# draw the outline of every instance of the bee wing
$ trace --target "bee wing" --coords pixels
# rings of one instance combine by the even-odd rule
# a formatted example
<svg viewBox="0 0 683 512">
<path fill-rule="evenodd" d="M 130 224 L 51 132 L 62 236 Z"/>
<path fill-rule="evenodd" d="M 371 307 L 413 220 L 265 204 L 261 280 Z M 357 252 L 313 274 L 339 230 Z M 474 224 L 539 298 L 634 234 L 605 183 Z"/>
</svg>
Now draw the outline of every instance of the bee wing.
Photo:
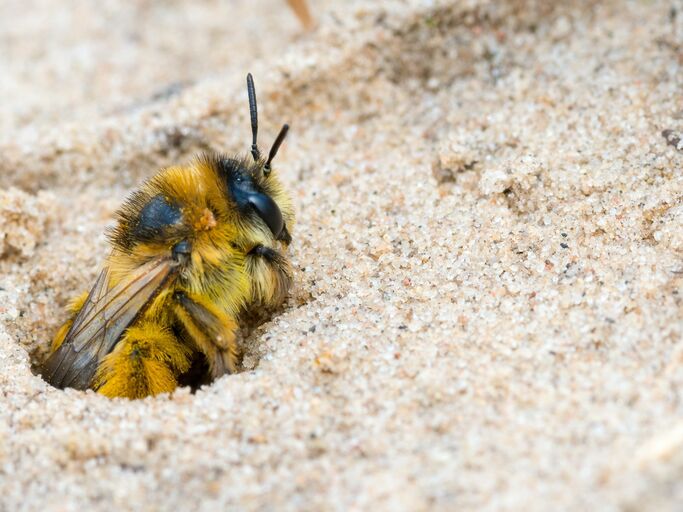
<svg viewBox="0 0 683 512">
<path fill-rule="evenodd" d="M 122 334 L 144 310 L 150 302 L 170 279 L 175 277 L 178 266 L 177 262 L 170 258 L 158 258 L 141 266 L 110 289 L 109 287 L 110 275 L 109 269 L 105 267 L 98 277 L 83 306 L 77 315 L 62 344 L 48 359 L 44 366 L 44 375 L 47 381 L 58 388 L 71 387 L 79 389 L 87 389 L 102 358 L 111 351 Z"/>
</svg>

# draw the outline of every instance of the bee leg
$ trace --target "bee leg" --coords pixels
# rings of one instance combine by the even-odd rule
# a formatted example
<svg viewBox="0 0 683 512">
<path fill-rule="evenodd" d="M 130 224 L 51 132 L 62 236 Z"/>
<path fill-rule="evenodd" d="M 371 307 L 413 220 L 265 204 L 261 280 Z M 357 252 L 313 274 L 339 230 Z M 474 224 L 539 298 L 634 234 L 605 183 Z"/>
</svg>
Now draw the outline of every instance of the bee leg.
<svg viewBox="0 0 683 512">
<path fill-rule="evenodd" d="M 247 272 L 251 278 L 252 286 L 252 300 L 256 303 L 261 303 L 270 307 L 279 306 L 284 300 L 292 282 L 292 271 L 288 259 L 276 250 L 259 244 L 248 253 L 245 264 Z"/>
<path fill-rule="evenodd" d="M 160 324 L 149 321 L 143 321 L 127 330 L 112 352 L 105 356 L 98 367 L 92 386 L 97 392 L 109 397 L 126 397 L 132 399 L 173 391 L 177 386 L 177 375 L 187 370 L 190 365 L 190 350 L 175 337 L 169 329 Z"/>
<path fill-rule="evenodd" d="M 229 315 L 205 298 L 182 291 L 174 293 L 175 304 L 174 311 L 177 318 L 193 343 L 206 356 L 212 378 L 217 378 L 227 373 L 234 373 L 237 369 L 237 358 L 238 352 L 235 339 L 236 321 Z"/>
</svg>

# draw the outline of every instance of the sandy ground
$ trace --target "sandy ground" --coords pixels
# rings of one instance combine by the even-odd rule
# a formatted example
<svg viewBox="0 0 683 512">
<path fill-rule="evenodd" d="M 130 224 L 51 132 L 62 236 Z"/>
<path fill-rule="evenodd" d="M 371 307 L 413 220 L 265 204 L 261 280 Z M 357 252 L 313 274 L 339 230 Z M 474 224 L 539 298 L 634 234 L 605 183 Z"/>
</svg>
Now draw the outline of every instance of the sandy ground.
<svg viewBox="0 0 683 512">
<path fill-rule="evenodd" d="M 3 2 L 0 8 L 0 395 L 0 510 L 527 510 L 675 511 L 683 509 L 683 6 L 679 0 L 622 2 L 460 1 L 314 2 L 318 29 L 306 36 L 283 1 L 236 2 L 200 1 L 76 2 L 68 9 L 55 1 Z M 245 153 L 249 140 L 244 74 L 255 73 L 265 146 L 283 121 L 292 122 L 291 134 L 277 161 L 296 202 L 298 221 L 291 252 L 297 275 L 286 307 L 244 335 L 245 370 L 192 394 L 186 389 L 141 401 L 109 400 L 90 392 L 54 390 L 31 370 L 40 363 L 69 298 L 90 285 L 107 250 L 103 232 L 126 193 L 158 168 L 207 148 Z"/>
</svg>

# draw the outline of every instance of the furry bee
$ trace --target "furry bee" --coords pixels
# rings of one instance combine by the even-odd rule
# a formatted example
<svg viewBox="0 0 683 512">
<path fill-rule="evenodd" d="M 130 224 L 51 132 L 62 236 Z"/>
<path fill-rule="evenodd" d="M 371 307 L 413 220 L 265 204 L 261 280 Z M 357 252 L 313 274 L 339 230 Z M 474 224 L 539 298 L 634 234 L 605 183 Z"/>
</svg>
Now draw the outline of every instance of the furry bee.
<svg viewBox="0 0 683 512">
<path fill-rule="evenodd" d="M 77 297 L 70 306 L 70 317 L 56 333 L 43 373 L 48 382 L 59 388 L 93 389 L 109 397 L 140 398 L 174 390 L 178 385 L 203 383 L 236 371 L 237 353 L 235 338 L 239 315 L 254 308 L 277 306 L 283 302 L 292 281 L 291 267 L 286 252 L 291 240 L 294 215 L 291 201 L 271 165 L 288 131 L 288 124 L 283 125 L 266 159 L 262 157 L 257 145 L 258 117 L 253 77 L 249 73 L 247 80 L 252 136 L 251 156 L 231 158 L 215 154 L 203 154 L 188 165 L 164 168 L 129 197 L 117 213 L 117 224 L 108 234 L 112 249 L 90 292 Z"/>
</svg>

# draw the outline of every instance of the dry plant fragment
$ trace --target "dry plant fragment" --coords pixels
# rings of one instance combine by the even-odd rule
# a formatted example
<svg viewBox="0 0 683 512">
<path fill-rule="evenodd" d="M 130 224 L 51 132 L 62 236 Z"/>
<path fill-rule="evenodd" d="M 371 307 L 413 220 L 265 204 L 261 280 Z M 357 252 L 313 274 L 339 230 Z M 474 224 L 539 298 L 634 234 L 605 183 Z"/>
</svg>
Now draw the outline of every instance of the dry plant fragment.
<svg viewBox="0 0 683 512">
<path fill-rule="evenodd" d="M 310 13 L 306 0 L 287 0 L 290 6 L 297 16 L 306 30 L 312 29 L 314 24 L 313 19 Z"/>
</svg>

